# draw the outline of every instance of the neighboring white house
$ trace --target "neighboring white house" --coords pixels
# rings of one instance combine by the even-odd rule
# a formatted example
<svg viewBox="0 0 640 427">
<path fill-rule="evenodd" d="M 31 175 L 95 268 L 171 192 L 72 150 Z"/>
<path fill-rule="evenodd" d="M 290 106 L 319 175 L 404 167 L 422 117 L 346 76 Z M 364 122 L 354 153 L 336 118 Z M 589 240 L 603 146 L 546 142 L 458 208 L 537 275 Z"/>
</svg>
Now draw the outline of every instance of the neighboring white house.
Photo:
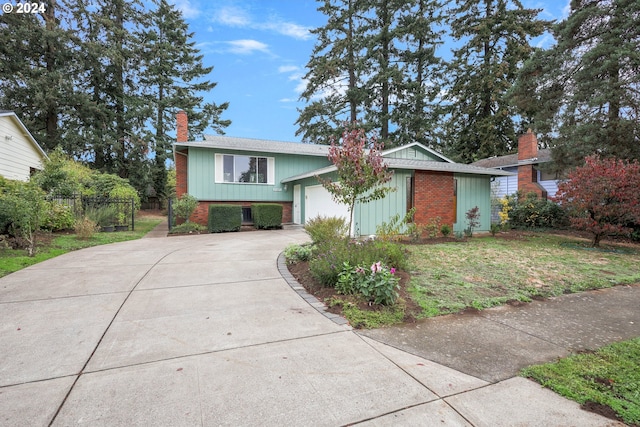
<svg viewBox="0 0 640 427">
<path fill-rule="evenodd" d="M 525 193 L 534 192 L 544 198 L 553 198 L 556 194 L 559 181 L 555 174 L 546 173 L 540 170 L 540 165 L 551 162 L 551 149 L 538 149 L 537 139 L 530 129 L 526 134 L 520 136 L 518 142 L 518 153 L 479 160 L 471 165 L 511 172 L 515 175 L 496 177 L 493 187 L 493 196 L 499 198 L 513 194 L 520 190 Z"/>
<path fill-rule="evenodd" d="M 40 146 L 14 112 L 10 111 L 0 110 L 0 176 L 11 180 L 28 181 L 33 173 L 37 170 L 43 169 L 43 164 L 47 156 Z"/>
</svg>

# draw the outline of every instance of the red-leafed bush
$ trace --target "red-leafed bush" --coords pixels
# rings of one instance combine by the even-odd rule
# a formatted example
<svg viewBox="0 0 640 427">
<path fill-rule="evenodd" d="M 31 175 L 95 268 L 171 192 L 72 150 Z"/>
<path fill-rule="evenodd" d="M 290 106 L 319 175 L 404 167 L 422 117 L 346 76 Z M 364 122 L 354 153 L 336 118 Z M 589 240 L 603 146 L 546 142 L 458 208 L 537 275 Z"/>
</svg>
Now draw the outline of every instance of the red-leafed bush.
<svg viewBox="0 0 640 427">
<path fill-rule="evenodd" d="M 633 224 L 640 224 L 640 164 L 636 161 L 630 162 L 612 158 L 601 158 L 597 156 L 590 156 L 585 159 L 585 165 L 575 169 L 569 174 L 568 179 L 559 185 L 556 200 L 566 209 L 572 224 L 575 228 L 593 233 L 594 237 L 592 245 L 597 248 L 602 237 L 609 235 L 629 233 Z"/>
</svg>

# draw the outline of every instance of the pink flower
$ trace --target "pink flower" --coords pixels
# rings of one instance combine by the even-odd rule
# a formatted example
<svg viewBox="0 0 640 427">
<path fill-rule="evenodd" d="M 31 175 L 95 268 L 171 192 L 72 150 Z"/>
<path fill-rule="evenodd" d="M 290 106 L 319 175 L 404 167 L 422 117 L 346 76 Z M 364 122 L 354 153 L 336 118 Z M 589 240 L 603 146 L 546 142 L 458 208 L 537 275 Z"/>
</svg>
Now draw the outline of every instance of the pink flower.
<svg viewBox="0 0 640 427">
<path fill-rule="evenodd" d="M 396 270 L 395 268 L 391 268 L 390 271 L 391 274 L 395 274 Z"/>
<path fill-rule="evenodd" d="M 374 274 L 382 270 L 381 262 L 379 262 L 372 264 L 371 269 L 371 270 Z"/>
</svg>

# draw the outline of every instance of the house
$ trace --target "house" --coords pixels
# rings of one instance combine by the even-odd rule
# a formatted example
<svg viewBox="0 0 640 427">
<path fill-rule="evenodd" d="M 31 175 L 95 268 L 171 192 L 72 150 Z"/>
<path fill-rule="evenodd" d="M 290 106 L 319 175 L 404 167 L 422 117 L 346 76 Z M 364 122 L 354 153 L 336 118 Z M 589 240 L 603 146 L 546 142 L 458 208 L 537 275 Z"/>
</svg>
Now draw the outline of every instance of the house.
<svg viewBox="0 0 640 427">
<path fill-rule="evenodd" d="M 28 181 L 35 171 L 43 169 L 43 163 L 47 158 L 45 153 L 14 112 L 8 111 L 0 110 L 0 176 L 11 180 Z"/>
<path fill-rule="evenodd" d="M 540 166 L 551 161 L 551 149 L 538 149 L 538 140 L 530 128 L 527 133 L 520 136 L 518 140 L 518 153 L 484 159 L 471 163 L 471 165 L 505 171 L 512 172 L 512 176 L 498 176 L 495 180 L 493 192 L 494 197 L 501 198 L 515 193 L 520 190 L 525 194 L 533 192 L 544 198 L 552 198 L 557 194 L 558 179 L 556 175 L 544 172 Z"/>
<path fill-rule="evenodd" d="M 280 203 L 283 207 L 283 222 L 300 224 L 319 215 L 348 217 L 348 208 L 333 201 L 329 193 L 319 183 L 316 176 L 336 179 L 336 169 L 327 158 L 329 146 L 322 145 L 269 141 L 218 136 L 207 136 L 204 141 L 194 142 L 187 141 L 187 116 L 180 111 L 177 116 L 178 127 L 174 155 L 176 168 L 177 196 L 187 193 L 199 199 L 199 205 L 191 220 L 203 224 L 207 224 L 208 206 L 215 203 L 236 204 L 243 206 L 243 221 L 250 222 L 250 204 L 256 202 Z M 416 208 L 414 219 L 416 223 L 425 224 L 432 218 L 440 217 L 442 224 L 448 224 L 457 232 L 466 228 L 465 212 L 477 205 L 480 209 L 480 226 L 477 231 L 490 230 L 490 207 L 491 178 L 497 176 L 511 176 L 510 172 L 455 163 L 438 153 L 418 143 L 413 143 L 382 152 L 389 168 L 394 171 L 392 179 L 387 185 L 396 189 L 383 199 L 355 206 L 353 232 L 358 235 L 375 234 L 376 226 L 396 214 L 404 215 L 412 206 Z"/>
</svg>

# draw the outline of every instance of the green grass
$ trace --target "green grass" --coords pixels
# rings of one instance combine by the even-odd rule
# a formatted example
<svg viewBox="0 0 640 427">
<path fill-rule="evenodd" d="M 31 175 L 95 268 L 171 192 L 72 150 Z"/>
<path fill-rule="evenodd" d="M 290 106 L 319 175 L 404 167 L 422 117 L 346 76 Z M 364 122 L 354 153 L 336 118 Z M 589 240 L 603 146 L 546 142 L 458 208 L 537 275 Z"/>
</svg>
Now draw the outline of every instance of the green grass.
<svg viewBox="0 0 640 427">
<path fill-rule="evenodd" d="M 640 252 L 639 247 L 607 248 L 602 251 L 584 250 L 579 239 L 543 233 L 530 233 L 526 238 L 511 240 L 489 237 L 475 237 L 465 242 L 455 242 L 432 245 L 409 245 L 412 278 L 409 291 L 413 299 L 422 309 L 421 317 L 429 317 L 458 312 L 470 307 L 481 309 L 504 304 L 509 301 L 529 301 L 535 297 L 548 297 L 569 293 L 640 282 Z"/>
<path fill-rule="evenodd" d="M 404 307 L 400 304 L 396 304 L 392 306 L 384 306 L 375 311 L 361 310 L 357 305 L 350 301 L 346 299 L 336 298 L 332 298 L 326 302 L 330 307 L 337 306 L 341 306 L 343 315 L 349 322 L 352 327 L 367 329 L 376 328 L 387 325 L 402 323 L 405 313 Z"/>
<path fill-rule="evenodd" d="M 640 425 L 640 337 L 631 340 L 617 343 L 601 348 L 596 353 L 574 355 L 560 360 L 554 363 L 539 365 L 527 368 L 520 372 L 522 376 L 529 377 L 559 394 L 582 404 L 593 402 L 609 407 L 626 423 L 632 425 Z"/>
<path fill-rule="evenodd" d="M 0 278 L 8 274 L 71 251 L 93 246 L 138 239 L 142 237 L 162 221 L 158 219 L 144 218 L 136 219 L 135 226 L 135 231 L 100 233 L 95 233 L 92 238 L 85 240 L 80 240 L 73 234 L 57 235 L 47 246 L 39 246 L 36 255 L 32 257 L 27 256 L 25 250 L 14 250 L 6 249 L 0 250 Z"/>
</svg>

